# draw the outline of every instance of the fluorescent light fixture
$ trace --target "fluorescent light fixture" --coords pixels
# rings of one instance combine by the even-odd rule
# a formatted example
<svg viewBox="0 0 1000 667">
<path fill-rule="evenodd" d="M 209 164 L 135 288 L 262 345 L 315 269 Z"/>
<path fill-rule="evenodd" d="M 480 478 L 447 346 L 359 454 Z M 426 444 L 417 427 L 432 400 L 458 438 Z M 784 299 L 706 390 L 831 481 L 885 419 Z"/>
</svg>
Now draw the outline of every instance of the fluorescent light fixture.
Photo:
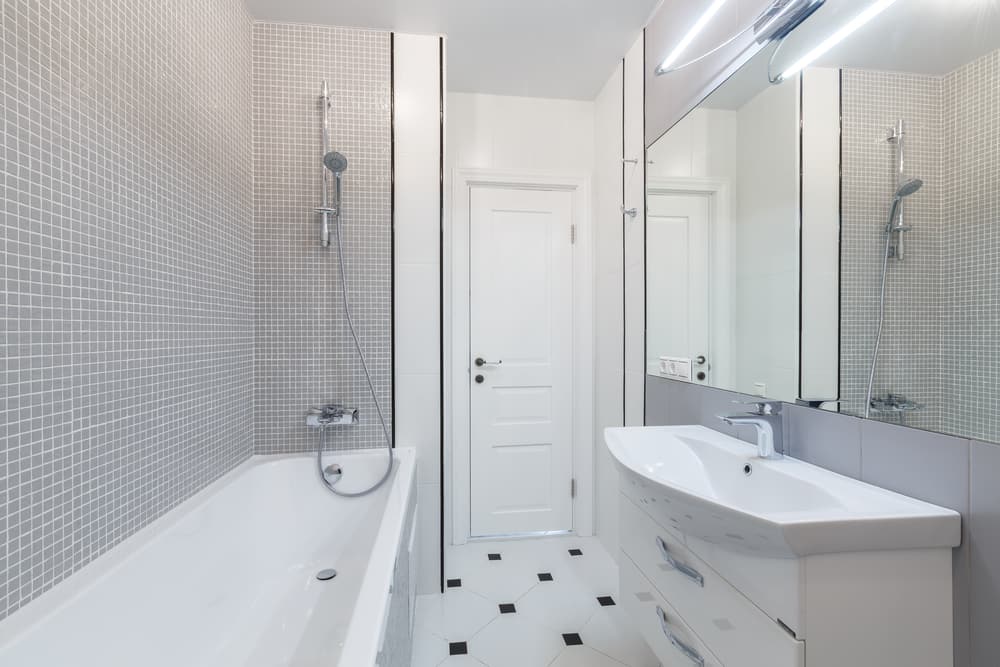
<svg viewBox="0 0 1000 667">
<path fill-rule="evenodd" d="M 662 73 L 675 63 L 695 38 L 699 35 L 709 22 L 718 12 L 726 2 L 728 0 L 713 0 L 712 3 L 698 19 L 688 32 L 664 61 L 660 64 L 659 69 Z"/>
<path fill-rule="evenodd" d="M 788 68 L 778 77 L 778 81 L 783 81 L 793 76 L 830 50 L 850 35 L 862 27 L 895 2 L 897 0 L 878 0 L 870 5 L 862 12 Z"/>
</svg>

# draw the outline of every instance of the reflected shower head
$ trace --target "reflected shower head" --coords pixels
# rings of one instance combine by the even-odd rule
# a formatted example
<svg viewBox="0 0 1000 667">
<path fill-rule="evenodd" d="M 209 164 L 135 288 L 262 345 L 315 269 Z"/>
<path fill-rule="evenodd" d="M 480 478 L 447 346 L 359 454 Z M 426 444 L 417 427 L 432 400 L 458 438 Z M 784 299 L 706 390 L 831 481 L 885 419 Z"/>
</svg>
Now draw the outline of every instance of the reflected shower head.
<svg viewBox="0 0 1000 667">
<path fill-rule="evenodd" d="M 910 179 L 901 184 L 896 191 L 895 196 L 896 199 L 901 199 L 917 192 L 923 185 L 923 180 L 915 178 L 914 179 Z"/>
<path fill-rule="evenodd" d="M 323 161 L 325 167 L 335 174 L 340 174 L 346 170 L 348 165 L 348 161 L 346 157 L 340 153 L 335 151 L 330 151 L 324 156 Z"/>
</svg>

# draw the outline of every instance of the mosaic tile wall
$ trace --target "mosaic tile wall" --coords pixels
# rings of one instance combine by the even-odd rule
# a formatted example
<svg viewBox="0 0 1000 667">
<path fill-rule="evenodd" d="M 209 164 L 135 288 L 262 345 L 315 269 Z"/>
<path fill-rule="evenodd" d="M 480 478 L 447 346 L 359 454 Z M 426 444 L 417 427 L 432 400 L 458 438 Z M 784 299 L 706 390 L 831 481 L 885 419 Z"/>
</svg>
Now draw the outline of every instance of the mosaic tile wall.
<svg viewBox="0 0 1000 667">
<path fill-rule="evenodd" d="M 382 446 L 383 437 L 343 313 L 336 250 L 319 245 L 320 221 L 313 209 L 321 203 L 322 166 L 320 89 L 322 80 L 328 80 L 333 98 L 331 121 L 333 147 L 350 160 L 343 182 L 345 249 L 352 310 L 387 419 L 391 419 L 391 325 L 392 299 L 391 236 L 391 50 L 389 33 L 353 29 L 258 22 L 254 27 L 253 72 L 255 191 L 254 243 L 257 316 L 255 378 L 255 451 L 262 454 L 314 450 L 318 434 L 303 425 L 306 408 L 335 400 L 360 409 L 361 425 L 332 432 L 329 445 L 340 448 Z"/>
<path fill-rule="evenodd" d="M 946 405 L 942 430 L 993 442 L 1000 442 L 1000 276 L 1000 138 L 1000 52 L 996 51 L 946 76 L 943 82 L 945 171 L 943 210 L 946 214 L 948 231 L 941 241 L 946 269 L 942 276 L 945 331 L 942 340 L 942 355 L 947 364 L 942 368 L 942 388 Z"/>
<path fill-rule="evenodd" d="M 904 261 L 889 260 L 886 315 L 880 359 L 875 378 L 874 395 L 900 394 L 927 407 L 905 415 L 905 425 L 940 430 L 943 410 L 942 401 L 940 343 L 943 324 L 939 315 L 944 295 L 940 278 L 943 258 L 940 248 L 947 221 L 942 218 L 942 87 L 940 78 L 916 75 L 844 69 L 842 92 L 842 265 L 841 288 L 841 386 L 842 410 L 852 414 L 863 414 L 873 341 L 876 333 L 885 226 L 896 184 L 895 146 L 884 139 L 899 119 L 906 120 L 906 175 L 923 179 L 924 187 L 904 202 L 904 216 L 914 229 L 906 235 Z M 896 414 L 872 417 L 899 422 Z"/>
<path fill-rule="evenodd" d="M 998 50 L 943 77 L 933 77 L 844 70 L 844 87 L 842 337 L 842 396 L 846 413 L 863 412 L 865 387 L 876 320 L 882 232 L 894 182 L 892 149 L 880 141 L 886 128 L 899 117 L 908 120 L 908 174 L 925 180 L 924 189 L 906 200 L 905 214 L 915 229 L 907 234 L 906 256 L 902 264 L 890 260 L 886 328 L 874 393 L 898 392 L 928 406 L 923 410 L 903 416 L 903 424 L 1000 443 L 1000 281 L 1000 186 L 1000 145 L 996 144 L 1000 115 L 1000 54 Z M 882 420 L 899 422 L 899 417 L 879 416 Z"/>
<path fill-rule="evenodd" d="M 239 0 L 186 0 L 179 2 L 0 0 L 0 143 L 0 248 L 3 258 L 0 297 L 0 618 L 8 615 L 246 459 L 252 451 L 253 326 L 251 116 L 251 23 Z"/>
</svg>

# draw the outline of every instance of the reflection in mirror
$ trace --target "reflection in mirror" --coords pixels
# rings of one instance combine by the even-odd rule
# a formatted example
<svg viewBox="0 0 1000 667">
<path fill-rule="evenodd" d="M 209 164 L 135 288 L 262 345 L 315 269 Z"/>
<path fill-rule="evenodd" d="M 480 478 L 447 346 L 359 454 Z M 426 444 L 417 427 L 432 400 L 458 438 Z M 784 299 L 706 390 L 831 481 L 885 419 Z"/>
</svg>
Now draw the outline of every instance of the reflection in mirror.
<svg viewBox="0 0 1000 667">
<path fill-rule="evenodd" d="M 647 363 L 649 373 L 780 399 L 839 399 L 841 412 L 1000 443 L 1000 4 L 993 0 L 843 0 L 827 3 L 776 47 L 770 44 L 649 149 L 647 257 Z"/>
<path fill-rule="evenodd" d="M 1000 441 L 1000 235 L 996 233 L 1000 204 L 1000 11 L 995 2 L 980 0 L 912 0 L 895 3 L 815 64 L 840 70 L 841 145 L 840 399 L 842 412 L 990 441 Z M 839 15 L 829 14 L 791 37 L 774 64 L 780 69 L 807 49 L 816 30 L 843 25 L 865 2 L 838 3 Z M 803 164 L 804 179 L 825 167 L 808 159 Z M 806 230 L 814 222 L 806 212 L 802 223 Z M 808 275 L 810 262 L 804 259 L 803 277 Z"/>
<path fill-rule="evenodd" d="M 647 370 L 652 374 L 789 401 L 798 398 L 799 366 L 799 180 L 799 81 L 796 77 L 779 85 L 768 85 L 766 71 L 769 50 L 754 59 L 647 150 Z"/>
</svg>

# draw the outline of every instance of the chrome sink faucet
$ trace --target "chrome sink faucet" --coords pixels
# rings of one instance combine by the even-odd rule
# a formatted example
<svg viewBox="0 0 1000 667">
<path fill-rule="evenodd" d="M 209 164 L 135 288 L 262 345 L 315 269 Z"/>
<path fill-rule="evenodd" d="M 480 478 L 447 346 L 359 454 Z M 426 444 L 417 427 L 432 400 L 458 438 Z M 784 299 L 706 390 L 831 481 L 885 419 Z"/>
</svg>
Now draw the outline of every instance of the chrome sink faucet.
<svg viewBox="0 0 1000 667">
<path fill-rule="evenodd" d="M 781 402 L 774 402 L 763 401 L 759 402 L 740 403 L 753 406 L 755 411 L 745 414 L 718 417 L 729 425 L 738 426 L 752 426 L 756 429 L 758 456 L 764 459 L 781 459 L 783 450 Z"/>
</svg>

